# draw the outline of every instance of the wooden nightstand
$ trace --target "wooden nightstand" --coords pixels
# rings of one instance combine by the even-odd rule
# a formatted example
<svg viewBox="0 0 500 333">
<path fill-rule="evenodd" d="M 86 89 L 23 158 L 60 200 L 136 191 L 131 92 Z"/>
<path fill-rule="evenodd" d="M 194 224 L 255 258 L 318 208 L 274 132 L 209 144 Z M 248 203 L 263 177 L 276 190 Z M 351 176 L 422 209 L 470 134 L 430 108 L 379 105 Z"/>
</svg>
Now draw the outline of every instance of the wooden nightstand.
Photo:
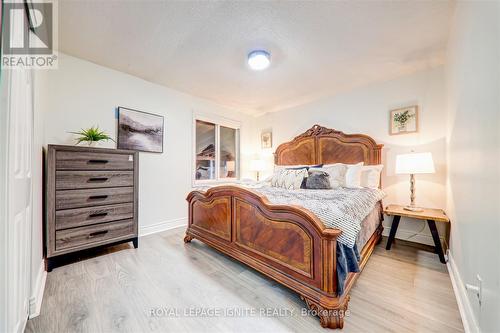
<svg viewBox="0 0 500 333">
<path fill-rule="evenodd" d="M 401 217 L 407 217 L 422 220 L 427 220 L 428 225 L 435 245 L 435 250 L 439 257 L 441 263 L 446 263 L 438 232 L 436 226 L 435 221 L 449 223 L 450 221 L 444 211 L 440 209 L 432 209 L 426 208 L 421 212 L 417 212 L 406 210 L 400 205 L 389 205 L 384 209 L 384 213 L 387 215 L 393 216 L 393 220 L 388 241 L 387 240 L 386 250 L 390 250 L 392 243 L 394 240 Z"/>
</svg>

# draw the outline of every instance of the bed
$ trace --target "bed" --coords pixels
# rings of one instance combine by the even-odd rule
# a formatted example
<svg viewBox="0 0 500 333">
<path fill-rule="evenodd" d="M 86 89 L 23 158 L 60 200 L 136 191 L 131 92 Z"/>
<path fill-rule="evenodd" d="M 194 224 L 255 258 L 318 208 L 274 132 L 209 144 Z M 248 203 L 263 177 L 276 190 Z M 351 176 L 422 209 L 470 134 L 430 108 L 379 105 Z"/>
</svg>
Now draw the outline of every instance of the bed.
<svg viewBox="0 0 500 333">
<path fill-rule="evenodd" d="M 362 223 L 364 227 L 357 240 L 360 245 L 359 272 L 351 272 L 346 275 L 340 286 L 337 269 L 338 247 L 337 241 L 343 231 L 333 228 L 327 228 L 319 218 L 309 210 L 299 205 L 272 204 L 267 197 L 257 191 L 237 186 L 216 186 L 205 191 L 195 190 L 186 197 L 189 204 L 189 222 L 184 241 L 188 243 L 195 238 L 247 265 L 298 293 L 310 309 L 319 316 L 321 326 L 331 328 L 342 328 L 350 296 L 349 292 L 379 240 L 383 229 L 382 224 L 381 204 L 380 201 Z M 352 164 L 363 162 L 367 165 L 381 164 L 381 146 L 368 136 L 361 134 L 345 134 L 339 131 L 316 125 L 304 133 L 281 145 L 275 151 L 275 165 L 308 165 L 341 163 Z"/>
</svg>

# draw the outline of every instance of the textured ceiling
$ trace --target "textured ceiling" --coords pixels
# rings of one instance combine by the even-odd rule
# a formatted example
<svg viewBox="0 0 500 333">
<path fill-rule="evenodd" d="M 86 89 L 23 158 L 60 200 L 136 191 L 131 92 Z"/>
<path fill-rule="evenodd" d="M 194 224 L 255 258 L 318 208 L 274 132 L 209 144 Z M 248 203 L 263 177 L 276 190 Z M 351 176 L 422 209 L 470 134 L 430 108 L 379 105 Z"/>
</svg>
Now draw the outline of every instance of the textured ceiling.
<svg viewBox="0 0 500 333">
<path fill-rule="evenodd" d="M 290 2 L 284 1 L 248 2 L 107 1 L 59 1 L 59 47 L 61 51 L 192 95 L 206 98 L 228 107 L 255 115 L 294 106 L 369 83 L 388 79 L 443 64 L 453 2 L 439 1 L 355 1 Z M 272 65 L 267 71 L 252 72 L 246 65 L 246 55 L 251 49 L 264 48 L 272 53 Z"/>
</svg>

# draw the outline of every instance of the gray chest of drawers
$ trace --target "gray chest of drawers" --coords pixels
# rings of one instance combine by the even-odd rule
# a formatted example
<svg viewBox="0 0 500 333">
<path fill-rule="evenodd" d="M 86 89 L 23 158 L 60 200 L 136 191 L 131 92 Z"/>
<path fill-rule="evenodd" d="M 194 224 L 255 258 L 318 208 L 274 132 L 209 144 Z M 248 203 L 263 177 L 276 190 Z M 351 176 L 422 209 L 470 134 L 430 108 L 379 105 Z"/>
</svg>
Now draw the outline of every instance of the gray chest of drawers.
<svg viewBox="0 0 500 333">
<path fill-rule="evenodd" d="M 46 227 L 45 231 L 46 249 L 46 265 L 48 272 L 57 265 L 57 260 L 60 256 L 86 249 L 113 243 L 132 241 L 136 249 L 138 245 L 138 153 L 133 151 L 56 145 L 48 145 L 46 172 Z"/>
</svg>

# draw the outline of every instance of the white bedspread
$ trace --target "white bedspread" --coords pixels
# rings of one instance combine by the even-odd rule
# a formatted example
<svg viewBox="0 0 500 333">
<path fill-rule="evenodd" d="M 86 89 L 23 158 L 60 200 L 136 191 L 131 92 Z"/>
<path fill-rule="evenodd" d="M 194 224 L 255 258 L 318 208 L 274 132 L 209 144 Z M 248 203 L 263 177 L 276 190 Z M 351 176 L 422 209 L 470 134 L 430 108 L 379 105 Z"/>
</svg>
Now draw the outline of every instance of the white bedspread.
<svg viewBox="0 0 500 333">
<path fill-rule="evenodd" d="M 385 197 L 383 190 L 366 188 L 356 189 L 339 188 L 330 190 L 315 190 L 307 189 L 291 190 L 263 185 L 251 185 L 251 189 L 266 196 L 271 203 L 278 204 L 299 205 L 309 210 L 317 216 L 326 227 L 340 229 L 342 232 L 338 239 L 339 243 L 343 244 L 351 248 L 354 246 L 357 236 L 361 229 L 361 223 L 364 219 L 373 209 L 378 201 Z M 199 190 L 206 190 L 208 187 L 204 187 Z"/>
</svg>

